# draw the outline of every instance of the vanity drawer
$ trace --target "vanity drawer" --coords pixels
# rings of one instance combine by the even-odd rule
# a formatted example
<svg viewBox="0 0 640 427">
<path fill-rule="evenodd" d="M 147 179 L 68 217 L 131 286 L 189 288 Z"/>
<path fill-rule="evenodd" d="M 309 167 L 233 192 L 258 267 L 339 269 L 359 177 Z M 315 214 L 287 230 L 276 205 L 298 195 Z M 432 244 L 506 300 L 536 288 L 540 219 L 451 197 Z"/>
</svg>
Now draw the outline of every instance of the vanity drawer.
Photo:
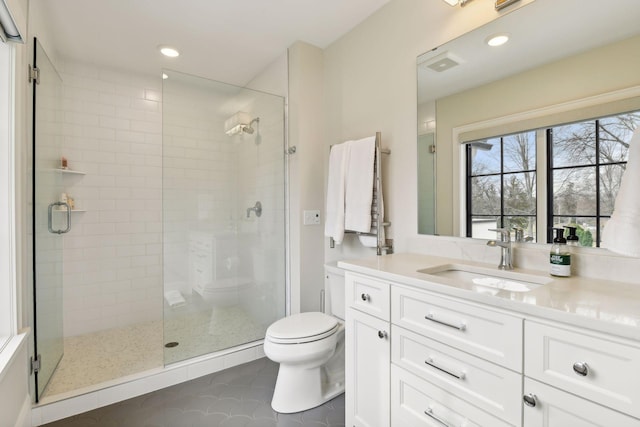
<svg viewBox="0 0 640 427">
<path fill-rule="evenodd" d="M 522 372 L 522 359 L 523 319 L 497 311 L 488 309 L 477 305 L 435 295 L 429 292 L 394 286 L 392 290 L 392 322 L 398 325 L 474 355 L 518 372 Z"/>
<path fill-rule="evenodd" d="M 438 342 L 393 325 L 392 330 L 392 362 L 434 384 L 447 390 L 476 407 L 481 408 L 515 425 L 520 422 L 522 414 L 521 396 L 522 384 L 522 375 Z"/>
<path fill-rule="evenodd" d="M 391 376 L 391 412 L 392 426 L 431 427 L 454 426 L 477 427 L 510 427 L 520 424 L 519 419 L 517 424 L 510 424 L 503 421 L 467 402 L 455 395 L 429 382 L 414 376 L 398 366 L 392 365 Z"/>
<path fill-rule="evenodd" d="M 345 275 L 346 301 L 349 306 L 384 320 L 389 321 L 390 315 L 390 283 L 369 277 L 347 272 Z"/>
<path fill-rule="evenodd" d="M 541 426 L 550 427 L 636 427 L 640 426 L 640 420 L 631 417 L 609 408 L 597 404 L 529 378 L 525 378 L 524 387 L 524 394 L 529 397 L 529 402 L 533 401 L 531 397 L 535 396 L 534 406 L 524 405 L 523 427 L 537 427 Z"/>
<path fill-rule="evenodd" d="M 591 400 L 640 418 L 640 346 L 636 343 L 573 328 L 552 326 L 527 320 L 525 324 L 525 375 L 565 390 L 587 399 Z M 582 367 L 586 363 L 586 372 Z"/>
</svg>

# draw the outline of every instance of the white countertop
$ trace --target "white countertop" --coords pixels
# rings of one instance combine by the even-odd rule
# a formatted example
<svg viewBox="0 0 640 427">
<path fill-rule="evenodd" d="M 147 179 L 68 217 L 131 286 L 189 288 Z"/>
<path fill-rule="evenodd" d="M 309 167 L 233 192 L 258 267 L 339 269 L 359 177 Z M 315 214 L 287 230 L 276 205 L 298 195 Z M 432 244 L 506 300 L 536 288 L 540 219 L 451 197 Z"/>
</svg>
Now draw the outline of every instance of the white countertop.
<svg viewBox="0 0 640 427">
<path fill-rule="evenodd" d="M 445 264 L 465 264 L 494 269 L 498 272 L 497 266 L 471 262 L 456 259 L 406 253 L 340 261 L 338 266 L 348 271 L 356 272 L 391 281 L 504 309 L 523 314 L 569 324 L 640 341 L 640 285 L 578 277 L 560 278 L 550 276 L 547 272 L 521 269 L 516 268 L 514 272 L 543 276 L 553 280 L 549 283 L 527 292 L 498 291 L 495 295 L 480 293 L 473 290 L 472 286 L 456 283 L 451 280 L 418 272 L 418 270 Z"/>
</svg>

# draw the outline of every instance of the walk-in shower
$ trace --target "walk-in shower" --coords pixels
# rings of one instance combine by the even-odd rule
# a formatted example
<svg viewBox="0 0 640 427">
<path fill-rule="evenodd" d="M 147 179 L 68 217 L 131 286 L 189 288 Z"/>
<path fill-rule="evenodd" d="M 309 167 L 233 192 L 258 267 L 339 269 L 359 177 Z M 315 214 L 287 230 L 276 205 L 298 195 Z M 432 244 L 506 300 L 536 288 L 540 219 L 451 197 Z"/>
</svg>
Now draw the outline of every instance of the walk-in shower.
<svg viewBox="0 0 640 427">
<path fill-rule="evenodd" d="M 261 339 L 270 323 L 284 315 L 285 308 L 284 197 L 283 98 L 170 71 L 165 71 L 169 78 L 163 81 L 163 202 L 164 290 L 175 296 L 177 291 L 184 299 L 176 304 L 165 302 L 164 329 L 165 342 L 179 344 L 165 348 L 165 361 L 171 362 Z M 229 116 L 242 116 L 235 125 L 240 129 L 229 133 Z M 253 125 L 262 124 L 260 144 L 256 144 Z M 251 209 L 257 215 L 246 215 Z"/>
<path fill-rule="evenodd" d="M 34 218 L 34 302 L 37 398 L 46 402 L 90 390 L 200 355 L 209 354 L 262 339 L 268 325 L 285 314 L 285 202 L 284 101 L 282 97 L 166 70 L 167 78 L 131 74 L 67 60 L 54 65 L 36 40 L 34 64 L 40 70 L 38 83 L 34 82 L 33 172 Z M 227 136 L 225 121 L 241 110 L 249 115 L 243 131 Z M 261 215 L 245 215 L 260 200 Z"/>
</svg>

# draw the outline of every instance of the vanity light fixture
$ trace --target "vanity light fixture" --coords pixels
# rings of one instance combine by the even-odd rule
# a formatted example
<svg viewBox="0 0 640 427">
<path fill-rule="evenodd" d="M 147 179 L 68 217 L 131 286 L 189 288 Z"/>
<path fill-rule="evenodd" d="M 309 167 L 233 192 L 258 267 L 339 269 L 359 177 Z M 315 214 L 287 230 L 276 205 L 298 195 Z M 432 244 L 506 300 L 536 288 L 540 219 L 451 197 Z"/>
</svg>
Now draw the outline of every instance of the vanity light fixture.
<svg viewBox="0 0 640 427">
<path fill-rule="evenodd" d="M 507 33 L 497 33 L 499 34 L 494 34 L 490 36 L 485 40 L 488 45 L 492 47 L 497 47 L 502 45 L 508 42 L 509 40 L 509 34 Z"/>
<path fill-rule="evenodd" d="M 168 46 L 159 46 L 159 49 L 161 53 L 165 56 L 172 58 L 178 57 L 180 54 L 178 50 L 172 47 Z"/>
<path fill-rule="evenodd" d="M 519 1 L 521 0 L 496 0 L 495 3 L 495 9 L 498 11 L 509 6 L 510 5 Z"/>
<path fill-rule="evenodd" d="M 461 5 L 459 6 L 465 6 L 470 0 L 444 0 L 445 2 L 451 6 L 455 6 L 459 4 Z"/>
</svg>

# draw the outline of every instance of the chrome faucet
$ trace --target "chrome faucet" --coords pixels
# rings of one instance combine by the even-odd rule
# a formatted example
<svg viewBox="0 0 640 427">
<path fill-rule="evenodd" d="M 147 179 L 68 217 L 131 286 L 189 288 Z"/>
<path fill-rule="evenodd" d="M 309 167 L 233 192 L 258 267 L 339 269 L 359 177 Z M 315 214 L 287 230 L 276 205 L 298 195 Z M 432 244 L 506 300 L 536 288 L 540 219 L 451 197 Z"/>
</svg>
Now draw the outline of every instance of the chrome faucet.
<svg viewBox="0 0 640 427">
<path fill-rule="evenodd" d="M 262 206 L 260 201 L 256 201 L 255 205 L 253 207 L 247 208 L 246 212 L 247 214 L 247 218 L 251 217 L 250 216 L 251 211 L 255 212 L 255 216 L 260 217 L 262 213 Z"/>
<path fill-rule="evenodd" d="M 512 259 L 512 248 L 510 236 L 510 230 L 502 228 L 497 229 L 491 229 L 488 231 L 494 231 L 500 234 L 500 241 L 490 240 L 487 242 L 487 246 L 496 247 L 496 246 L 501 248 L 501 259 L 498 268 L 502 270 L 513 270 Z"/>
<path fill-rule="evenodd" d="M 524 231 L 523 229 L 518 227 L 514 227 L 513 229 L 515 234 L 514 241 L 520 243 L 530 242 L 534 240 L 532 236 L 526 236 L 524 235 Z"/>
</svg>

